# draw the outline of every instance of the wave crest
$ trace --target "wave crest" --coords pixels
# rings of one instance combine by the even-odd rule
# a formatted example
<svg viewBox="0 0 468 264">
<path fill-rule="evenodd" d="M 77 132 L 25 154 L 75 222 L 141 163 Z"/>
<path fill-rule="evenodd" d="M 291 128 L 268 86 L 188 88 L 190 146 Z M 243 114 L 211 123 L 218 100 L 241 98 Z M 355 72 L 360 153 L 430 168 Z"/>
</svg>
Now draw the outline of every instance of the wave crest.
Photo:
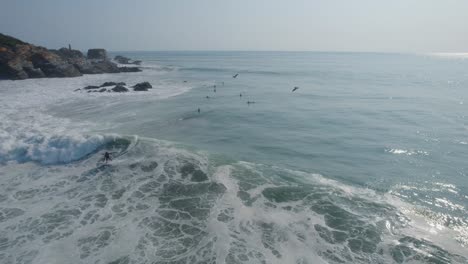
<svg viewBox="0 0 468 264">
<path fill-rule="evenodd" d="M 105 144 L 111 141 L 113 137 L 98 135 L 91 136 L 78 134 L 72 135 L 38 135 L 21 136 L 15 138 L 11 138 L 0 137 L 0 162 L 16 161 L 20 163 L 24 162 L 33 161 L 46 165 L 67 163 L 78 160 L 96 151 Z"/>
</svg>

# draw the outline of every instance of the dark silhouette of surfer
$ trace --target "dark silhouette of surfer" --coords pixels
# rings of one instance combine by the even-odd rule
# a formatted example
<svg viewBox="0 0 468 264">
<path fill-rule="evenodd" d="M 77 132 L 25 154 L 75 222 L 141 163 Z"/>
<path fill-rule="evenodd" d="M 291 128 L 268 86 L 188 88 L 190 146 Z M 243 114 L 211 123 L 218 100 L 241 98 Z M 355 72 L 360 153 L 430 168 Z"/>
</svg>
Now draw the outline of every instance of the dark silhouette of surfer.
<svg viewBox="0 0 468 264">
<path fill-rule="evenodd" d="M 295 86 L 292 91 L 293 92 L 299 89 L 299 87 Z"/>
<path fill-rule="evenodd" d="M 110 161 L 112 161 L 111 155 L 112 154 L 106 151 L 103 155 L 104 155 L 104 161 L 106 164 Z"/>
<path fill-rule="evenodd" d="M 237 78 L 237 77 L 239 74 L 238 73 L 232 76 L 233 78 Z"/>
<path fill-rule="evenodd" d="M 202 112 L 201 111 L 199 107 L 198 109 L 198 113 Z"/>
<path fill-rule="evenodd" d="M 242 97 L 242 93 L 240 93 L 239 96 Z"/>
</svg>

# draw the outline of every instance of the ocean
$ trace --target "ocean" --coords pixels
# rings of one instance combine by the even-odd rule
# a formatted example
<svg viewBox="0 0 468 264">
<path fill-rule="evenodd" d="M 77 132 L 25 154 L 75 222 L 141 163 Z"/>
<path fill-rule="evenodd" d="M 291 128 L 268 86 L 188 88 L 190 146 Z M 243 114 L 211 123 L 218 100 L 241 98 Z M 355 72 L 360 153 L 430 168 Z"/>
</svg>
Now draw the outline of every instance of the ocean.
<svg viewBox="0 0 468 264">
<path fill-rule="evenodd" d="M 113 52 L 142 61 L 142 72 L 0 82 L 0 263 L 92 263 L 96 264 L 185 263 L 468 263 L 468 54 L 404 54 L 308 52 L 201 52 Z M 77 89 L 107 81 L 124 82 L 129 86 L 148 80 L 154 87 L 147 92 L 109 93 L 88 93 Z M 102 160 L 105 151 L 111 152 L 113 160 L 107 165 Z"/>
</svg>

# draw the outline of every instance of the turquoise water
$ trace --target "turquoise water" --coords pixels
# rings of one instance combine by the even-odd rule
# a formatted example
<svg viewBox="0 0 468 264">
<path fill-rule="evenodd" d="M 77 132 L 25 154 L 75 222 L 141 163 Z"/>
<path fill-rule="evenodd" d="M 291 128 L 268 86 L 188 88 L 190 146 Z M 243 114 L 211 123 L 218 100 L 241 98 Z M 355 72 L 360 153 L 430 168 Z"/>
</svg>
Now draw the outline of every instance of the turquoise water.
<svg viewBox="0 0 468 264">
<path fill-rule="evenodd" d="M 418 55 L 348 53 L 280 53 L 276 52 L 198 53 L 130 53 L 126 55 L 174 68 L 166 77 L 196 83 L 194 89 L 187 93 L 156 104 L 116 106 L 103 113 L 103 122 L 115 118 L 116 108 L 125 107 L 135 113 L 135 120 L 123 123 L 120 128 L 126 133 L 180 142 L 208 151 L 226 155 L 236 159 L 280 166 L 317 173 L 345 182 L 387 191 L 398 185 L 417 185 L 435 181 L 456 186 L 460 191 L 460 203 L 465 207 L 468 187 L 466 161 L 467 123 L 466 106 L 468 79 L 468 60 Z M 291 93 L 293 86 L 301 87 L 298 91 Z M 241 73 L 237 79 L 230 78 L 236 73 Z M 196 109 L 201 107 L 201 114 L 197 114 Z M 257 103 L 248 105 L 249 100 Z M 213 85 L 217 86 L 214 94 Z"/>
<path fill-rule="evenodd" d="M 466 165 L 467 149 L 468 57 L 439 54 L 320 53 L 308 52 L 122 52 L 117 53 L 143 61 L 143 73 L 93 76 L 72 79 L 10 82 L 0 83 L 7 101 L 23 100 L 20 87 L 30 92 L 31 102 L 39 102 L 36 107 L 18 106 L 5 107 L 9 125 L 5 125 L 4 142 L 14 142 L 1 148 L 5 162 L 0 171 L 10 182 L 30 180 L 34 183 L 26 190 L 20 190 L 12 183 L 1 185 L 16 208 L 24 226 L 34 226 L 23 207 L 29 199 L 43 199 L 41 206 L 47 207 L 47 197 L 67 197 L 69 204 L 56 203 L 50 210 L 59 210 L 57 216 L 72 215 L 57 227 L 45 220 L 45 224 L 63 231 L 40 232 L 32 228 L 33 239 L 27 244 L 31 249 L 24 253 L 16 243 L 3 252 L 8 256 L 18 252 L 44 262 L 70 257 L 46 238 L 50 236 L 79 253 L 72 263 L 88 263 L 92 260 L 121 263 L 371 263 L 466 263 L 468 255 L 468 169 Z M 105 81 L 124 81 L 130 84 L 149 80 L 155 88 L 147 94 L 112 95 L 73 93 L 74 89 Z M 111 149 L 118 154 L 110 168 L 95 165 L 104 149 Z M 10 138 L 19 121 L 33 122 L 34 131 L 25 136 Z M 98 199 L 88 198 L 92 211 L 68 194 L 76 191 L 78 199 L 86 200 L 85 192 Z M 124 193 L 123 198 L 113 199 L 118 191 Z M 17 141 L 24 145 L 20 148 L 11 148 Z M 19 193 L 27 196 L 23 199 L 14 199 Z M 123 140 L 122 144 L 109 143 L 116 139 Z M 27 114 L 14 111 L 28 108 Z M 36 109 L 40 109 L 41 116 L 36 118 Z M 43 188 L 54 191 L 30 191 Z M 7 233 L 8 242 L 15 236 Z M 44 91 L 53 86 L 53 92 Z"/>
</svg>

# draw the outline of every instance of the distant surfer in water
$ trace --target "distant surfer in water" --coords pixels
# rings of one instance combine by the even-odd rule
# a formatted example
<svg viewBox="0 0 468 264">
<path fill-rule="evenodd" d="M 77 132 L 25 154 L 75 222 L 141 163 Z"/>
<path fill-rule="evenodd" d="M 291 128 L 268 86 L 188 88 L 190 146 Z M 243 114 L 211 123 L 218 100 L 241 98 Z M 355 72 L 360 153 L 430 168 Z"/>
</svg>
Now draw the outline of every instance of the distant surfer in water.
<svg viewBox="0 0 468 264">
<path fill-rule="evenodd" d="M 201 110 L 199 109 L 201 108 L 198 108 L 198 112 L 199 114 Z"/>
<path fill-rule="evenodd" d="M 107 165 L 108 161 L 111 161 L 112 160 L 111 155 L 109 152 L 105 152 L 104 155 L 104 161 Z"/>
</svg>

